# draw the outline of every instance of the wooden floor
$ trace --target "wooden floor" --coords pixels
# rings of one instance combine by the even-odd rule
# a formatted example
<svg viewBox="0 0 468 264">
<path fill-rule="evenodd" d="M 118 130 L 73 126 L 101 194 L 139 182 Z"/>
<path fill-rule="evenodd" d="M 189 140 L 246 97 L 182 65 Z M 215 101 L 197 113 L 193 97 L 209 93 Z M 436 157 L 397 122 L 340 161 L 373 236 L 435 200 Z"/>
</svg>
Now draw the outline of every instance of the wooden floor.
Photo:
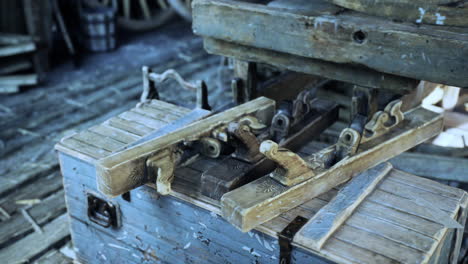
<svg viewBox="0 0 468 264">
<path fill-rule="evenodd" d="M 98 54 L 93 58 L 86 60 L 80 69 L 74 69 L 68 65 L 64 65 L 50 73 L 50 83 L 40 87 L 33 88 L 16 95 L 0 96 L 0 260 L 8 260 L 43 263 L 69 263 L 74 254 L 71 249 L 62 182 L 57 157 L 53 147 L 59 139 L 70 133 L 93 125 L 132 107 L 136 104 L 141 93 L 141 65 L 149 65 L 158 73 L 172 67 L 189 80 L 202 78 L 216 85 L 219 76 L 218 67 L 220 61 L 218 57 L 207 55 L 203 50 L 201 40 L 191 35 L 189 24 L 169 25 L 166 29 L 139 37 L 123 45 L 115 52 L 108 54 Z M 195 95 L 186 92 L 180 93 L 181 89 L 169 81 L 160 92 L 161 99 L 169 99 L 186 106 L 193 107 Z M 221 103 L 227 101 L 226 94 L 212 84 L 208 90 L 216 92 L 210 93 L 210 98 L 217 98 L 211 103 L 215 107 L 219 107 Z"/>
<path fill-rule="evenodd" d="M 55 263 L 72 263 L 73 252 L 71 248 L 61 176 L 57 158 L 53 147 L 60 138 L 81 129 L 89 127 L 134 106 L 141 92 L 141 65 L 150 65 L 157 73 L 173 67 L 183 76 L 189 79 L 205 79 L 209 85 L 211 104 L 216 109 L 229 100 L 228 86 L 219 89 L 222 72 L 219 70 L 220 58 L 206 54 L 203 49 L 201 40 L 190 34 L 190 26 L 186 24 L 168 25 L 158 32 L 149 33 L 124 43 L 115 52 L 95 55 L 85 60 L 81 68 L 75 69 L 69 64 L 62 65 L 50 73 L 48 83 L 40 87 L 33 88 L 16 95 L 0 96 L 0 260 L 8 259 L 12 262 Z M 161 99 L 168 100 L 187 107 L 193 107 L 195 95 L 181 91 L 174 83 L 166 83 L 160 92 Z M 338 130 L 330 129 L 324 137 L 334 137 Z M 432 154 L 422 154 L 432 158 Z M 421 160 L 421 155 L 413 158 Z M 456 164 L 456 160 L 449 164 Z"/>
</svg>

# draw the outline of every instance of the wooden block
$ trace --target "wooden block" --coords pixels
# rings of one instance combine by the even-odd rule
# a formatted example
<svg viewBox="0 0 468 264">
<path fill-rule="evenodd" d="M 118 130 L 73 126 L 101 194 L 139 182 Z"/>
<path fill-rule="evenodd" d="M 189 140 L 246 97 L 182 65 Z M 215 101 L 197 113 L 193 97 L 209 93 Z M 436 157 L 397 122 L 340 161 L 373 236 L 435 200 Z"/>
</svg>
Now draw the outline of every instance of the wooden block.
<svg viewBox="0 0 468 264">
<path fill-rule="evenodd" d="M 442 116 L 422 108 L 417 108 L 405 114 L 405 120 L 389 133 L 376 140 L 369 141 L 361 145 L 358 153 L 351 157 L 343 160 L 312 178 L 291 187 L 286 187 L 273 179 L 268 175 L 241 187 L 224 195 L 221 200 L 222 205 L 223 217 L 235 226 L 245 232 L 266 221 L 319 195 L 348 180 L 355 175 L 370 167 L 385 161 L 430 138 L 442 131 L 443 123 Z"/>
<path fill-rule="evenodd" d="M 260 4 L 255 4 L 238 1 L 212 0 L 198 0 L 193 2 L 193 31 L 200 36 L 223 40 L 242 45 L 262 49 L 266 49 L 301 57 L 323 60 L 341 64 L 357 64 L 378 71 L 419 80 L 424 80 L 461 87 L 468 87 L 468 80 L 465 76 L 468 63 L 464 58 L 468 47 L 467 28 L 456 28 L 444 26 L 417 25 L 406 23 L 399 23 L 376 17 L 367 16 L 356 12 L 344 12 L 334 15 L 318 12 L 312 15 L 306 15 L 294 12 L 294 10 L 280 10 Z M 316 1 L 304 1 L 304 6 L 314 5 Z"/>
<path fill-rule="evenodd" d="M 275 102 L 264 97 L 259 98 L 221 113 L 191 124 L 168 135 L 150 140 L 144 143 L 122 151 L 113 154 L 100 160 L 96 161 L 97 179 L 100 191 L 110 196 L 117 196 L 141 185 L 157 179 L 148 179 L 144 172 L 147 158 L 155 155 L 159 152 L 165 149 L 169 149 L 182 142 L 188 142 L 197 140 L 204 136 L 210 135 L 212 130 L 247 115 L 255 115 L 261 122 L 270 123 L 275 107 Z"/>
<path fill-rule="evenodd" d="M 294 237 L 294 242 L 306 245 L 312 249 L 316 250 L 320 250 L 329 237 L 342 225 L 360 204 L 374 189 L 393 167 L 388 163 L 382 163 L 374 167 L 357 175 L 342 189 L 338 192 L 337 196 L 315 214 L 313 218 L 308 221 L 299 231 Z"/>
</svg>

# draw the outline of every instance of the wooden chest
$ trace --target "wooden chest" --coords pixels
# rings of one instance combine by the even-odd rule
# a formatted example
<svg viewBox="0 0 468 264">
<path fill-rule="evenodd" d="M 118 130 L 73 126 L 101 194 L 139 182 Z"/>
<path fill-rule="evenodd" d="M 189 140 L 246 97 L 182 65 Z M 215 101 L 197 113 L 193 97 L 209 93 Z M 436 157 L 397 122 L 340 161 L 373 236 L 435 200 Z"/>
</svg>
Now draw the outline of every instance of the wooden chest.
<svg viewBox="0 0 468 264">
<path fill-rule="evenodd" d="M 278 236 L 298 215 L 310 220 L 314 215 L 327 213 L 322 207 L 336 202 L 335 195 L 340 192 L 340 188 L 335 189 L 285 213 L 247 233 L 242 233 L 223 219 L 220 215 L 219 201 L 201 195 L 200 177 L 203 171 L 220 161 L 201 158 L 186 166 L 179 168 L 176 172 L 172 193 L 167 196 L 159 196 L 151 184 L 136 189 L 119 197 L 110 199 L 99 193 L 96 187 L 96 171 L 93 163 L 173 121 L 190 110 L 153 100 L 87 130 L 62 140 L 57 146 L 63 177 L 73 242 L 79 261 L 83 263 L 279 263 L 280 251 Z M 454 229 L 444 226 L 447 218 L 464 223 L 466 216 L 466 195 L 464 191 L 392 169 L 377 186 L 331 234 L 319 249 L 294 237 L 292 244 L 292 263 L 449 263 L 451 253 L 456 255 L 459 249 L 463 229 Z M 316 150 L 311 144 L 302 149 L 302 154 L 309 154 Z M 93 210 L 100 211 L 105 206 L 111 214 L 97 215 Z"/>
</svg>

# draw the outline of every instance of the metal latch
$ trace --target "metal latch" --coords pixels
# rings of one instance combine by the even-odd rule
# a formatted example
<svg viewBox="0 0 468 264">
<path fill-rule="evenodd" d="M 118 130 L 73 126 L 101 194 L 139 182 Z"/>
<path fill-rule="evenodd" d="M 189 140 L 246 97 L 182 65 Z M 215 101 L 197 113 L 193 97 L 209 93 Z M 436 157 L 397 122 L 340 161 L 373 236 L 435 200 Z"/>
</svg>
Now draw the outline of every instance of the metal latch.
<svg viewBox="0 0 468 264">
<path fill-rule="evenodd" d="M 88 211 L 87 209 L 88 218 L 93 222 L 99 225 L 107 228 L 110 227 L 117 227 L 119 226 L 117 206 L 92 194 L 88 193 L 87 199 L 88 203 Z"/>
<path fill-rule="evenodd" d="M 308 219 L 301 216 L 298 216 L 290 223 L 279 233 L 278 238 L 279 245 L 280 249 L 279 264 L 291 264 L 291 257 L 292 247 L 291 243 L 293 240 L 295 234 L 307 223 Z"/>
</svg>

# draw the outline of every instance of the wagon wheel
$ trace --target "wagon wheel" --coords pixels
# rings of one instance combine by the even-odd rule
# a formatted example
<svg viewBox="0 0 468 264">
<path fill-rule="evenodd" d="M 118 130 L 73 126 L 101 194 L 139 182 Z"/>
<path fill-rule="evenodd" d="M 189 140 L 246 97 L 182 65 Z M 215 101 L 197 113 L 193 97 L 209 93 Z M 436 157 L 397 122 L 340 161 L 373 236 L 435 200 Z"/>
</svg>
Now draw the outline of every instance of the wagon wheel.
<svg viewBox="0 0 468 264">
<path fill-rule="evenodd" d="M 118 24 L 123 28 L 134 31 L 144 31 L 154 29 L 162 25 L 172 18 L 175 13 L 173 9 L 163 0 L 157 0 L 150 2 L 146 0 L 130 1 L 132 0 L 119 0 L 119 11 Z"/>
<path fill-rule="evenodd" d="M 171 7 L 182 17 L 186 20 L 190 22 L 192 21 L 192 19 L 191 0 L 167 0 Z"/>
</svg>

